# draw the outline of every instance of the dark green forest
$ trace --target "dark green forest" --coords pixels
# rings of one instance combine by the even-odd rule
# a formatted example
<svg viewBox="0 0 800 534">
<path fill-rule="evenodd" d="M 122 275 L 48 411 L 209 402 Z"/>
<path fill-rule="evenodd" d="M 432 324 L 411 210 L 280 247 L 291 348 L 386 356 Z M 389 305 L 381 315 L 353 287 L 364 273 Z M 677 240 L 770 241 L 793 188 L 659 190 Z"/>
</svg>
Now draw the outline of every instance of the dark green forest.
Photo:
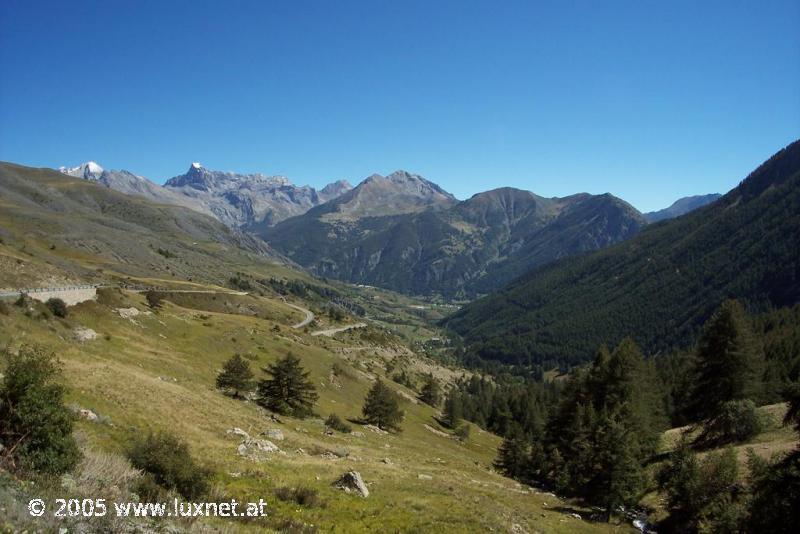
<svg viewBox="0 0 800 534">
<path fill-rule="evenodd" d="M 445 325 L 463 338 L 474 357 L 514 364 L 566 367 L 588 361 L 601 344 L 614 345 L 628 335 L 649 355 L 671 352 L 675 349 L 690 347 L 704 322 L 724 299 L 739 298 L 751 312 L 762 312 L 800 302 L 800 142 L 795 142 L 773 156 L 738 186 L 715 203 L 679 218 L 651 225 L 628 241 L 582 256 L 565 259 L 524 275 L 500 292 L 470 304 L 446 320 Z"/>
<path fill-rule="evenodd" d="M 494 466 L 509 477 L 575 498 L 597 507 L 596 520 L 608 520 L 622 509 L 636 508 L 645 494 L 656 490 L 666 496 L 669 515 L 656 527 L 659 532 L 726 532 L 789 531 L 778 520 L 762 511 L 763 505 L 784 516 L 794 515 L 800 488 L 800 454 L 794 453 L 768 461 L 753 456 L 748 462 L 749 477 L 743 486 L 739 463 L 729 446 L 746 442 L 763 430 L 764 421 L 756 406 L 784 401 L 790 402 L 785 424 L 795 424 L 800 400 L 800 305 L 750 317 L 739 301 L 724 301 L 702 327 L 692 349 L 648 358 L 631 338 L 625 338 L 612 350 L 600 345 L 591 363 L 574 368 L 567 375 L 544 381 L 509 373 L 498 372 L 465 380 L 449 391 L 443 407 L 443 423 L 455 430 L 462 418 L 505 437 Z M 681 442 L 673 452 L 661 452 L 662 432 L 670 427 L 689 425 Z M 786 497 L 775 496 L 785 490 Z"/>
</svg>

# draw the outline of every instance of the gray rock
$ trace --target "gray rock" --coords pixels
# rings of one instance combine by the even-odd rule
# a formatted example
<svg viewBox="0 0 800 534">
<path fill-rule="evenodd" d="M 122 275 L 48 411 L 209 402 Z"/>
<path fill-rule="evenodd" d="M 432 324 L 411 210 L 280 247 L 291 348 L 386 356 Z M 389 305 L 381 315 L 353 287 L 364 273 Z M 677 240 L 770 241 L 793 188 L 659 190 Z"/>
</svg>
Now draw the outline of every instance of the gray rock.
<svg viewBox="0 0 800 534">
<path fill-rule="evenodd" d="M 98 417 L 93 411 L 86 409 L 81 409 L 79 413 L 81 417 L 89 421 L 97 421 Z"/>
<path fill-rule="evenodd" d="M 279 429 L 268 429 L 261 433 L 268 438 L 274 440 L 281 441 L 285 439 L 283 432 Z"/>
<path fill-rule="evenodd" d="M 237 427 L 235 427 L 228 430 L 227 429 L 227 434 L 232 435 L 238 436 L 244 438 L 245 440 L 249 440 L 250 438 L 249 434 L 245 431 Z"/>
<path fill-rule="evenodd" d="M 349 493 L 354 492 L 365 498 L 369 496 L 369 491 L 359 472 L 355 471 L 350 471 L 343 474 L 334 484 L 334 486 Z"/>
</svg>

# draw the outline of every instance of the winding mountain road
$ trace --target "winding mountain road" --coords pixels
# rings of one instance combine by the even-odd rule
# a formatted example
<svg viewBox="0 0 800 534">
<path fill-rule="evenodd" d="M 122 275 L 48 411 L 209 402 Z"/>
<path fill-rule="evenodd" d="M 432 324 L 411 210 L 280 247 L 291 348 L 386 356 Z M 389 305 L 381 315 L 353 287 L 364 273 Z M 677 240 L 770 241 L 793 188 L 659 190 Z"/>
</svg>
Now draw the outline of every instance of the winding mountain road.
<svg viewBox="0 0 800 534">
<path fill-rule="evenodd" d="M 291 327 L 295 329 L 299 329 L 304 327 L 312 322 L 315 318 L 314 313 L 309 310 L 293 304 L 286 302 L 284 298 L 284 303 L 288 306 L 304 313 L 305 313 L 306 317 L 300 322 Z"/>
<path fill-rule="evenodd" d="M 337 328 L 330 329 L 317 331 L 311 333 L 312 336 L 318 336 L 322 335 L 330 337 L 338 333 L 354 329 L 367 327 L 367 323 L 356 323 L 354 324 L 345 326 Z"/>
</svg>

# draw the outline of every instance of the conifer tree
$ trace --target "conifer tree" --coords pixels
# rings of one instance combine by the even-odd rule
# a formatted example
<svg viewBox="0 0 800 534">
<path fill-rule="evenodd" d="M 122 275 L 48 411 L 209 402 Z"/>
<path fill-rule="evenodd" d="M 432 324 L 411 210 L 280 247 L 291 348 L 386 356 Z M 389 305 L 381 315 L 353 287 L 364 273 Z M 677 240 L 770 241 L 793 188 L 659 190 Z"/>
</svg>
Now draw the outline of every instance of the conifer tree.
<svg viewBox="0 0 800 534">
<path fill-rule="evenodd" d="M 518 480 L 524 477 L 528 468 L 529 462 L 528 444 L 519 426 L 514 425 L 504 439 L 498 450 L 498 455 L 493 465 L 505 475 Z"/>
<path fill-rule="evenodd" d="M 261 380 L 258 384 L 258 403 L 268 409 L 281 414 L 302 418 L 309 416 L 313 411 L 313 407 L 319 396 L 309 378 L 310 373 L 304 370 L 300 363 L 300 359 L 289 352 L 287 356 L 263 369 L 270 377 Z"/>
<path fill-rule="evenodd" d="M 698 344 L 696 366 L 696 380 L 690 405 L 692 413 L 700 420 L 708 420 L 718 415 L 723 405 L 729 401 L 751 398 L 758 393 L 758 378 L 759 360 L 754 346 L 752 333 L 743 308 L 740 303 L 734 300 L 728 300 L 722 304 L 705 325 Z"/>
<path fill-rule="evenodd" d="M 216 378 L 216 387 L 224 391 L 232 393 L 234 397 L 239 397 L 240 392 L 250 390 L 252 386 L 253 374 L 248 363 L 240 354 L 236 353 L 228 360 L 223 364 L 223 368 Z"/>
<path fill-rule="evenodd" d="M 751 475 L 751 484 L 753 496 L 751 500 L 748 532 L 792 532 L 800 522 L 800 447 L 796 447 L 794 450 L 778 461 L 771 464 L 759 458 L 752 452 L 749 464 Z M 789 384 L 783 393 L 783 398 L 788 404 L 788 409 L 784 418 L 784 425 L 792 425 L 800 436 L 800 382 L 796 381 Z"/>
<path fill-rule="evenodd" d="M 452 388 L 445 400 L 443 413 L 444 421 L 443 421 L 449 428 L 454 429 L 456 428 L 463 417 L 463 408 L 459 392 L 456 388 Z"/>
<path fill-rule="evenodd" d="M 441 401 L 441 387 L 437 379 L 432 374 L 428 374 L 422 387 L 419 398 L 423 402 L 437 409 Z"/>
<path fill-rule="evenodd" d="M 403 413 L 399 407 L 399 402 L 395 393 L 379 379 L 378 379 L 368 393 L 362 411 L 363 415 L 366 422 L 373 424 L 384 430 L 400 430 L 399 425 L 403 418 Z"/>
<path fill-rule="evenodd" d="M 606 520 L 609 520 L 612 511 L 623 505 L 628 506 L 636 503 L 643 489 L 644 475 L 641 459 L 637 455 L 637 443 L 633 436 L 633 431 L 624 424 L 606 415 L 598 423 L 598 437 L 593 452 L 596 469 L 591 480 L 586 484 L 587 492 L 590 499 L 606 509 Z"/>
</svg>

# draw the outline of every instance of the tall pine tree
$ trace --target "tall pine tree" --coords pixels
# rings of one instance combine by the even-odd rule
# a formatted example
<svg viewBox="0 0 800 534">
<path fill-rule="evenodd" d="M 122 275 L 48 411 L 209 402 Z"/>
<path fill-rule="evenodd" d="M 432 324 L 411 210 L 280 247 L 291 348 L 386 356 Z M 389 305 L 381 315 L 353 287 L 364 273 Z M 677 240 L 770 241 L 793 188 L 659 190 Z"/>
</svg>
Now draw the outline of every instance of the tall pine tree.
<svg viewBox="0 0 800 534">
<path fill-rule="evenodd" d="M 724 302 L 704 326 L 699 342 L 696 357 L 696 378 L 690 405 L 690 410 L 696 420 L 708 420 L 718 415 L 726 402 L 751 398 L 758 395 L 760 386 L 759 377 L 760 360 L 755 345 L 751 328 L 741 304 L 733 299 Z"/>
<path fill-rule="evenodd" d="M 290 353 L 286 356 L 263 370 L 271 377 L 260 381 L 258 385 L 258 403 L 264 407 L 280 414 L 303 418 L 312 414 L 314 405 L 318 399 L 318 395 L 313 384 L 308 377 L 310 373 L 303 370 L 299 358 Z"/>
<path fill-rule="evenodd" d="M 425 379 L 424 383 L 420 392 L 419 399 L 423 402 L 437 409 L 441 401 L 441 387 L 438 380 L 431 374 L 428 374 Z"/>
<path fill-rule="evenodd" d="M 250 390 L 252 386 L 253 374 L 247 361 L 243 359 L 241 355 L 237 353 L 223 364 L 223 368 L 216 378 L 216 387 L 231 394 L 235 397 L 239 397 L 240 392 Z"/>
<path fill-rule="evenodd" d="M 508 434 L 504 439 L 498 450 L 498 455 L 493 465 L 505 475 L 518 480 L 525 479 L 529 465 L 529 445 L 523 433 L 518 425 L 512 425 L 511 429 Z"/>
<path fill-rule="evenodd" d="M 368 393 L 362 411 L 365 421 L 378 427 L 385 430 L 399 430 L 404 415 L 399 406 L 399 402 L 397 396 L 382 380 L 378 379 Z"/>
</svg>

